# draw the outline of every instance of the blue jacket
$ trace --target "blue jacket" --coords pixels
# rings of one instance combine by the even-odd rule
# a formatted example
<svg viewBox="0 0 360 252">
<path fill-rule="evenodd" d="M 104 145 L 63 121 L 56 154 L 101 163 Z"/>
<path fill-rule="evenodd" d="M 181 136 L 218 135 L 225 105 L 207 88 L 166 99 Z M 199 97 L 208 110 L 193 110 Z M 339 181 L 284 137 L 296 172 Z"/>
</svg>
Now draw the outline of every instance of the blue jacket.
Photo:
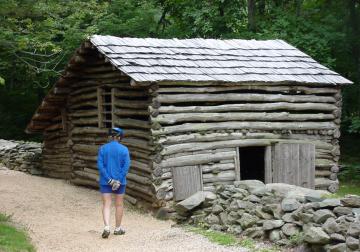
<svg viewBox="0 0 360 252">
<path fill-rule="evenodd" d="M 98 154 L 97 164 L 98 166 L 100 177 L 100 182 L 99 180 L 100 185 L 107 185 L 109 180 L 112 179 L 119 180 L 121 184 L 126 185 L 126 177 L 130 164 L 130 160 L 128 148 L 116 141 L 112 141 L 100 147 Z"/>
</svg>

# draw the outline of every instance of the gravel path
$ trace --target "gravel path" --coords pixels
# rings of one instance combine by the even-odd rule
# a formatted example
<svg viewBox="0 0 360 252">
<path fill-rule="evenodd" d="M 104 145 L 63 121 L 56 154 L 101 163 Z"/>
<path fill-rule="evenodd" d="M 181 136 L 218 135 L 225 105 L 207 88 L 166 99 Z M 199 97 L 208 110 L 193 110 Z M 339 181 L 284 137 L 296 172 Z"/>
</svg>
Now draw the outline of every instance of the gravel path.
<svg viewBox="0 0 360 252">
<path fill-rule="evenodd" d="M 27 175 L 23 173 L 0 168 L 0 212 L 13 215 L 11 219 L 27 228 L 30 236 L 39 252 L 46 251 L 69 251 L 73 252 L 82 251 L 163 251 L 169 252 L 174 251 L 204 251 L 208 252 L 221 251 L 234 251 L 243 252 L 248 250 L 237 247 L 235 248 L 220 246 L 212 243 L 202 236 L 187 232 L 180 228 L 171 228 L 171 221 L 160 221 L 147 214 L 143 214 L 126 209 L 123 223 L 128 232 L 123 236 L 111 236 L 107 241 L 100 238 L 102 227 L 100 194 L 96 191 L 71 185 L 65 181 Z"/>
</svg>

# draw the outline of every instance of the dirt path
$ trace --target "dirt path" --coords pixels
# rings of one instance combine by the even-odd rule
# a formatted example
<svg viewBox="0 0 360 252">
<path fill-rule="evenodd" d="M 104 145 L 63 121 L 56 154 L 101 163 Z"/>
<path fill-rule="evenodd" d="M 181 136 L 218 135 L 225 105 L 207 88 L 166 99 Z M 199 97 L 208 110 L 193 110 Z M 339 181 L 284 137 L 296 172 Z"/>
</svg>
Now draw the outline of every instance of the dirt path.
<svg viewBox="0 0 360 252">
<path fill-rule="evenodd" d="M 39 252 L 44 251 L 88 251 L 164 251 L 168 252 L 173 251 L 247 251 L 240 248 L 229 248 L 213 244 L 201 236 L 187 232 L 180 228 L 171 228 L 172 221 L 160 221 L 148 215 L 126 210 L 123 223 L 127 230 L 127 235 L 118 237 L 111 236 L 107 241 L 100 238 L 100 232 L 103 226 L 100 211 L 101 207 L 99 195 L 97 191 L 71 185 L 65 181 L 32 176 L 19 172 L 0 169 L 0 212 L 13 215 L 13 220 L 21 224 L 27 228 L 32 239 Z"/>
</svg>

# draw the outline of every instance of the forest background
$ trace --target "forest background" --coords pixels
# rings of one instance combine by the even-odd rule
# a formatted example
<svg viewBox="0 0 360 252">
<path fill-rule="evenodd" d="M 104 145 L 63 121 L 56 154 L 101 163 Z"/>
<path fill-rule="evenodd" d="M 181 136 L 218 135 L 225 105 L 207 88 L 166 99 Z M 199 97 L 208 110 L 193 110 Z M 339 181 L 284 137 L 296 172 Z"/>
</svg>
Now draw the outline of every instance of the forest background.
<svg viewBox="0 0 360 252">
<path fill-rule="evenodd" d="M 354 84 L 343 89 L 342 137 L 343 161 L 350 164 L 344 176 L 360 178 L 360 0 L 106 0 L 0 0 L 0 139 L 40 140 L 42 136 L 25 134 L 24 130 L 33 113 L 50 87 L 55 83 L 71 56 L 84 39 L 93 34 L 113 35 L 123 37 L 190 38 L 198 37 L 228 39 L 232 38 L 251 39 L 282 39 L 298 48 L 326 66 L 354 82 Z"/>
</svg>

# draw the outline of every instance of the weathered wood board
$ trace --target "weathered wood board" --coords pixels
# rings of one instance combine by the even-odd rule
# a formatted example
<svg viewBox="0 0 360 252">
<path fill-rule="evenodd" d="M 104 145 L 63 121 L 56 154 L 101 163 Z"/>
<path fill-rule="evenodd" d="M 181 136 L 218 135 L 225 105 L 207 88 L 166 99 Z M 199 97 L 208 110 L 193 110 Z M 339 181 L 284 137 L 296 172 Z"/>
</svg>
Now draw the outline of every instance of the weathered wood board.
<svg viewBox="0 0 360 252">
<path fill-rule="evenodd" d="M 177 201 L 182 200 L 203 189 L 202 177 L 202 173 L 200 167 L 198 166 L 187 166 L 185 167 L 176 167 L 172 169 L 173 181 L 174 195 L 174 199 Z"/>
</svg>

